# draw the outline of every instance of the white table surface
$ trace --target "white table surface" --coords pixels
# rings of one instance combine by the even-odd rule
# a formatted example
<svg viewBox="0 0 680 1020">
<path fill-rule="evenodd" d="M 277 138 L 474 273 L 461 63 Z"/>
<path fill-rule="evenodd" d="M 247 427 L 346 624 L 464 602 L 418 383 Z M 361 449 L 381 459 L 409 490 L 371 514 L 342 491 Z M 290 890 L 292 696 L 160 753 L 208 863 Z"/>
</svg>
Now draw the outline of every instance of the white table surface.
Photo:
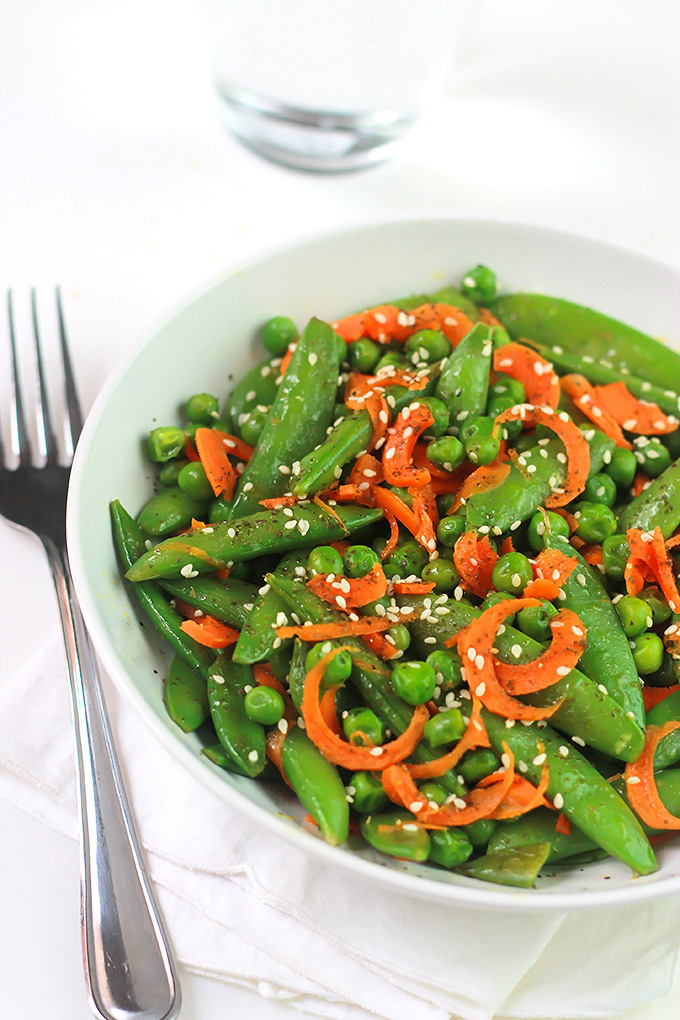
<svg viewBox="0 0 680 1020">
<path fill-rule="evenodd" d="M 677 184 L 680 161 L 680 66 L 677 59 L 680 17 L 672 0 L 636 2 L 577 0 L 559 6 L 535 0 L 479 0 L 465 16 L 461 58 L 448 95 L 430 112 L 400 159 L 377 169 L 344 176 L 306 176 L 268 165 L 240 147 L 216 122 L 198 5 L 190 0 L 61 0 L 49 6 L 34 0 L 3 0 L 0 35 L 0 288 L 62 283 L 83 402 L 87 408 L 111 370 L 183 296 L 259 251 L 321 229 L 403 216 L 483 216 L 557 227 L 623 245 L 680 267 L 680 205 Z M 0 799 L 0 932 L 0 1014 L 16 1020 L 85 1020 L 89 1015 L 80 969 L 76 846 Z M 288 1006 L 185 972 L 183 1020 L 205 1020 L 216 1016 L 279 1020 L 292 1015 Z M 3 580 L 3 670 L 21 662 L 29 635 L 27 603 Z M 628 1014 L 627 1020 L 659 1020 L 680 1015 L 680 983 L 668 997 Z M 0 543 L 15 540 L 3 528 Z"/>
</svg>

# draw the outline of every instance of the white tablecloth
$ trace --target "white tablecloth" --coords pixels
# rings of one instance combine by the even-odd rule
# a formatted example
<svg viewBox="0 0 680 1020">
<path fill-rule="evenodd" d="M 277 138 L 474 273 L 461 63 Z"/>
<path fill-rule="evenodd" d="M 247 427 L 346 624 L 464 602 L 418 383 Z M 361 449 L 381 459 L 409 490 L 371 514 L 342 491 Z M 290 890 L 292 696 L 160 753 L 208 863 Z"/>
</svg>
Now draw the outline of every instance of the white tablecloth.
<svg viewBox="0 0 680 1020">
<path fill-rule="evenodd" d="M 449 93 L 432 108 L 399 159 L 370 171 L 341 176 L 306 176 L 269 165 L 240 147 L 216 122 L 199 8 L 188 0 L 121 0 L 114 6 L 98 0 L 63 0 L 50 6 L 31 0 L 4 0 L 0 38 L 0 287 L 62 284 L 83 402 L 88 407 L 111 370 L 182 296 L 252 254 L 319 229 L 405 216 L 481 216 L 557 227 L 616 243 L 679 266 L 680 72 L 676 55 L 680 16 L 671 0 L 649 0 L 645 5 L 609 0 L 554 5 L 534 0 L 480 0 L 470 9 L 460 59 Z M 32 619 L 53 611 L 46 573 L 42 585 L 0 575 L 3 604 L 3 670 L 14 671 L 33 641 Z M 650 1020 L 680 1014 L 680 988 L 664 1003 L 635 1010 L 635 1020 Z M 33 971 L 23 954 L 0 958 L 0 975 L 15 982 Z M 55 903 L 46 904 L 43 924 L 57 926 L 62 922 Z M 414 29 L 414 59 L 427 59 L 427 46 Z M 239 1009 L 230 989 L 219 989 L 226 1012 Z M 24 833 L 11 852 L 22 858 L 33 830 Z M 56 1003 L 64 1017 L 77 1015 L 71 1001 Z M 49 875 L 49 855 L 38 866 Z"/>
</svg>

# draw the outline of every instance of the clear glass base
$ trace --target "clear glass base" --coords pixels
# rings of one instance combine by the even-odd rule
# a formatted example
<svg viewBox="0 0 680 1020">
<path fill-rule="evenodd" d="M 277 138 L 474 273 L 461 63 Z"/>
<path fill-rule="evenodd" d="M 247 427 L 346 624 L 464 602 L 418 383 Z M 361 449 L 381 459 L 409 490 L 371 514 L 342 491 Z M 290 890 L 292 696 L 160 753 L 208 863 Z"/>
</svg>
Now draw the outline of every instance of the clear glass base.
<svg viewBox="0 0 680 1020">
<path fill-rule="evenodd" d="M 392 157 L 406 134 L 418 120 L 419 112 L 378 111 L 370 114 L 341 114 L 303 109 L 277 104 L 255 94 L 230 88 L 218 83 L 217 88 L 221 119 L 226 126 L 241 142 L 261 156 L 280 164 L 302 170 L 321 172 L 339 172 L 367 167 Z"/>
</svg>

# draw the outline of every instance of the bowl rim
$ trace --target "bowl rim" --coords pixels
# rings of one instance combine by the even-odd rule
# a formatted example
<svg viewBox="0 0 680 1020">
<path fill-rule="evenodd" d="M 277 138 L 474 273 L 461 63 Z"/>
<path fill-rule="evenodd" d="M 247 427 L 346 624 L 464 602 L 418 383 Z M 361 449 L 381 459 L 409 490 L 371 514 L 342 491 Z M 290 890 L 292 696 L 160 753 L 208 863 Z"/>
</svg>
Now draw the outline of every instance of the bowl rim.
<svg viewBox="0 0 680 1020">
<path fill-rule="evenodd" d="M 680 891 L 680 875 L 659 878 L 657 873 L 630 881 L 629 885 L 600 890 L 564 891 L 517 889 L 469 880 L 471 885 L 444 882 L 380 866 L 376 862 L 332 846 L 299 827 L 290 825 L 283 815 L 266 810 L 223 781 L 166 727 L 128 676 L 100 622 L 97 601 L 89 586 L 83 551 L 79 542 L 79 511 L 88 455 L 96 432 L 112 396 L 141 353 L 182 312 L 201 301 L 204 296 L 234 276 L 265 263 L 308 248 L 366 234 L 417 227 L 424 230 L 435 225 L 469 229 L 477 225 L 509 232 L 529 232 L 546 243 L 574 242 L 634 260 L 654 271 L 680 276 L 676 268 L 640 252 L 583 235 L 508 219 L 445 216 L 393 218 L 303 234 L 291 242 L 266 246 L 242 261 L 232 263 L 210 280 L 190 290 L 149 326 L 108 378 L 98 394 L 85 421 L 72 466 L 67 507 L 67 544 L 75 591 L 98 658 L 120 694 L 128 700 L 164 748 L 198 780 L 235 808 L 303 851 L 330 866 L 338 866 L 363 879 L 372 880 L 412 898 L 441 901 L 479 910 L 524 913 L 558 910 L 570 912 L 625 905 L 650 900 Z"/>
</svg>

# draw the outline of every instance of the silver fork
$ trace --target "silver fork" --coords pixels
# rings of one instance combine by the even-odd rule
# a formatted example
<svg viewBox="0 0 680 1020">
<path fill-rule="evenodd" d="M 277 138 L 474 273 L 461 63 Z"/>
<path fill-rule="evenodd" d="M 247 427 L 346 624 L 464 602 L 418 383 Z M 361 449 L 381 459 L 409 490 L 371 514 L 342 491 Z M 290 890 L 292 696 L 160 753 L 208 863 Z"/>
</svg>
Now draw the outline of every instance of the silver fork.
<svg viewBox="0 0 680 1020">
<path fill-rule="evenodd" d="M 29 436 L 20 381 L 18 350 L 12 294 L 7 293 L 11 350 L 10 451 L 18 466 L 10 465 L 0 438 L 0 514 L 12 524 L 35 533 L 44 546 L 55 585 L 64 639 L 75 733 L 81 839 L 81 930 L 87 990 L 93 1012 L 104 1020 L 171 1020 L 180 1010 L 180 989 L 173 959 L 147 880 L 111 737 L 97 667 L 72 584 L 66 548 L 65 513 L 70 466 L 60 466 L 58 445 L 50 414 L 38 320 L 36 294 L 30 293 L 35 351 L 37 452 Z M 61 298 L 57 288 L 57 312 L 64 380 L 65 438 L 69 463 L 81 429 L 82 421 L 67 343 Z"/>
</svg>

